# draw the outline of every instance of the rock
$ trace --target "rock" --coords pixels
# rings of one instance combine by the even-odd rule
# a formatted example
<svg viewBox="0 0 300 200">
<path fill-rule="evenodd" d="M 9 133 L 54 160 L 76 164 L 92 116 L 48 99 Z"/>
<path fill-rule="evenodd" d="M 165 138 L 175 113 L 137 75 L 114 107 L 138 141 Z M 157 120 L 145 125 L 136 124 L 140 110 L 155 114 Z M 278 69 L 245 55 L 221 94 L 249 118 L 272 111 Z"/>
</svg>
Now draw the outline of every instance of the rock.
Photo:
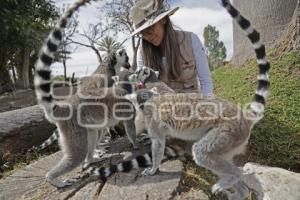
<svg viewBox="0 0 300 200">
<path fill-rule="evenodd" d="M 1 126 L 0 135 L 0 153 L 4 153 L 9 152 L 14 153 L 18 153 L 22 151 L 22 149 L 27 149 L 46 140 L 52 133 L 55 128 L 55 126 L 47 121 L 44 116 L 44 112 L 42 110 L 39 106 L 33 106 L 25 108 L 6 112 L 0 113 L 0 128 Z"/>
<path fill-rule="evenodd" d="M 76 189 L 71 189 L 63 191 L 59 191 L 55 188 L 45 182 L 45 175 L 49 169 L 53 167 L 60 159 L 63 153 L 59 152 L 52 155 L 42 159 L 28 166 L 23 169 L 18 171 L 12 175 L 0 181 L 0 200 L 28 199 L 40 199 L 51 200 L 64 199 L 73 194 L 76 194 Z M 74 172 L 62 177 L 63 179 L 77 176 L 79 169 L 74 171 Z M 101 184 L 96 182 L 95 182 L 95 184 Z"/>
<path fill-rule="evenodd" d="M 45 175 L 54 165 L 58 163 L 62 156 L 62 152 L 59 152 L 41 159 L 34 163 L 16 172 L 12 175 L 0 180 L 0 200 L 30 199 L 56 200 L 59 199 L 94 199 L 98 196 L 103 184 L 98 178 L 89 178 L 75 183 L 72 187 L 61 190 L 57 190 L 56 188 L 45 182 Z M 109 151 L 104 157 L 106 163 L 113 162 L 117 162 L 122 159 L 123 159 L 125 154 L 129 155 L 130 145 L 127 139 L 121 139 L 111 144 Z M 67 174 L 60 177 L 63 181 L 65 179 L 77 180 L 81 174 L 81 168 L 79 167 Z M 141 151 L 145 150 L 143 147 Z M 134 153 L 138 155 L 138 152 Z"/>
<path fill-rule="evenodd" d="M 0 98 L 0 128 L 1 126 L 0 135 L 0 154 L 11 153 L 22 153 L 24 149 L 28 149 L 32 147 L 40 144 L 46 140 L 52 134 L 55 129 L 55 125 L 49 123 L 44 116 L 44 113 L 40 106 L 36 105 L 36 99 L 34 90 L 25 90 L 17 93 L 11 97 Z M 76 92 L 76 87 L 71 88 L 67 87 L 54 88 L 54 95 L 60 97 L 69 95 L 70 92 Z"/>
<path fill-rule="evenodd" d="M 179 161 L 171 161 L 161 165 L 159 173 L 153 176 L 142 176 L 140 171 L 135 171 L 131 173 L 127 174 L 123 173 L 117 174 L 109 179 L 104 186 L 100 194 L 99 199 L 103 200 L 122 199 L 146 200 L 151 199 L 167 199 L 171 198 L 172 194 L 176 189 L 181 178 L 182 168 L 182 163 Z"/>
<path fill-rule="evenodd" d="M 189 192 L 178 195 L 177 194 L 174 198 L 174 200 L 206 200 L 210 199 L 208 197 L 203 191 L 199 190 L 199 191 L 192 190 L 190 191 Z"/>
<path fill-rule="evenodd" d="M 104 183 L 96 177 L 89 177 L 77 182 L 71 187 L 62 190 L 58 190 L 46 182 L 44 178 L 46 173 L 61 159 L 62 153 L 58 152 L 50 156 L 45 157 L 30 165 L 16 172 L 12 175 L 0 180 L 0 200 L 28 199 L 43 199 L 47 200 L 68 199 L 74 199 L 78 200 L 85 199 L 89 200 L 100 199 L 102 200 L 133 199 L 137 200 L 142 199 L 186 199 L 208 200 L 208 197 L 200 191 L 192 191 L 184 193 L 178 194 L 179 183 L 182 177 L 182 173 L 183 169 L 181 161 L 177 160 L 165 162 L 161 165 L 159 173 L 154 176 L 148 177 L 142 176 L 140 171 L 133 171 L 130 173 L 122 173 L 116 174 L 111 177 Z M 141 146 L 139 150 L 133 151 L 126 137 L 116 141 L 111 144 L 108 152 L 103 158 L 105 163 L 117 163 L 122 160 L 142 154 L 150 150 L 150 146 Z M 83 174 L 80 174 L 80 167 L 59 178 L 66 179 L 77 180 Z"/>
<path fill-rule="evenodd" d="M 243 169 L 248 175 L 244 179 L 245 183 L 252 189 L 257 196 L 257 200 L 284 200 L 282 199 L 291 200 L 300 200 L 300 174 L 289 171 L 284 169 L 272 167 L 261 166 L 257 164 L 251 163 L 247 163 Z"/>
</svg>

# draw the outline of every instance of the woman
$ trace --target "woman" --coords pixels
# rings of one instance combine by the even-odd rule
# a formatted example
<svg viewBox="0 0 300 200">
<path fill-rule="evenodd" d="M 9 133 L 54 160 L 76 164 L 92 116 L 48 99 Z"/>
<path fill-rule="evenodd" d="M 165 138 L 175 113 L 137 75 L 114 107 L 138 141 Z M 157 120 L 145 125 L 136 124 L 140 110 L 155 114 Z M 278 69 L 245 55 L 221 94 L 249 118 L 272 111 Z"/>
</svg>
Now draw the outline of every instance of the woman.
<svg viewBox="0 0 300 200">
<path fill-rule="evenodd" d="M 179 8 L 168 9 L 161 3 L 161 0 L 136 0 L 134 5 L 131 10 L 130 14 L 136 29 L 132 35 L 133 36 L 139 34 L 142 38 L 142 46 L 138 55 L 138 68 L 145 65 L 150 67 L 160 72 L 160 79 L 169 85 L 173 90 L 180 92 L 199 92 L 198 85 L 200 80 L 201 92 L 204 97 L 211 97 L 213 89 L 211 75 L 209 68 L 206 54 L 204 48 L 196 34 L 179 30 L 175 30 L 170 20 L 169 16 L 175 13 Z"/>
</svg>

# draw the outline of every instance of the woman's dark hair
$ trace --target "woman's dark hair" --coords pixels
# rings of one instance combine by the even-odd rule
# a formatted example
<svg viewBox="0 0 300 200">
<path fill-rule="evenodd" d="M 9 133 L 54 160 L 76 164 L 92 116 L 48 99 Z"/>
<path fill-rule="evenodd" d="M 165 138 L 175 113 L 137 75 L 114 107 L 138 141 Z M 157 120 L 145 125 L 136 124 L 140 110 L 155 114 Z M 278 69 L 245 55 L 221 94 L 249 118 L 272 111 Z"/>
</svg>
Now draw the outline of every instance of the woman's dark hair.
<svg viewBox="0 0 300 200">
<path fill-rule="evenodd" d="M 180 74 L 181 74 L 180 59 L 183 59 L 181 55 L 179 42 L 173 25 L 169 17 L 168 16 L 164 18 L 165 20 L 165 30 L 164 37 L 160 46 L 158 47 L 150 43 L 143 39 L 142 44 L 142 50 L 143 60 L 145 65 L 151 67 L 151 68 L 160 72 L 160 79 L 167 82 L 171 79 L 175 80 L 179 78 Z M 166 66 L 162 66 L 162 57 L 165 56 L 166 60 Z"/>
</svg>

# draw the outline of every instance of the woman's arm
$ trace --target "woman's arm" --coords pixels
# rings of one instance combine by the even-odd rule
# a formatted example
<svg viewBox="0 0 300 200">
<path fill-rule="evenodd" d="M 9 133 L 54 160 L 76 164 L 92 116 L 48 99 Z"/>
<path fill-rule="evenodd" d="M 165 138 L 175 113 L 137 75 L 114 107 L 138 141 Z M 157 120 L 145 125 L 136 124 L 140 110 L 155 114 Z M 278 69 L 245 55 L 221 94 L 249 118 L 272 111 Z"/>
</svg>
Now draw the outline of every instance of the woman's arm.
<svg viewBox="0 0 300 200">
<path fill-rule="evenodd" d="M 203 96 L 208 97 L 212 96 L 213 94 L 213 86 L 210 69 L 209 68 L 207 57 L 204 46 L 202 44 L 200 40 L 196 34 L 192 33 L 192 42 L 193 52 L 196 63 L 197 72 L 201 87 L 201 92 Z"/>
<path fill-rule="evenodd" d="M 137 66 L 136 70 L 137 70 L 141 69 L 144 65 L 143 56 L 142 57 L 141 46 L 138 50 L 137 55 Z"/>
</svg>

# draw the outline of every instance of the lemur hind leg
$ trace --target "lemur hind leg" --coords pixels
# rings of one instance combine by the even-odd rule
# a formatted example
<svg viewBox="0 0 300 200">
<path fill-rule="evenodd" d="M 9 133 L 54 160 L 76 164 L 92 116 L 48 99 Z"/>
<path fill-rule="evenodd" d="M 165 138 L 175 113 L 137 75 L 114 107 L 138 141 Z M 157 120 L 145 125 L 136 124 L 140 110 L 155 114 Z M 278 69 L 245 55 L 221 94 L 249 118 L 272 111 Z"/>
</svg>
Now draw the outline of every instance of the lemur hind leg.
<svg viewBox="0 0 300 200">
<path fill-rule="evenodd" d="M 98 160 L 95 160 L 93 156 L 96 148 L 99 137 L 103 137 L 104 132 L 101 130 L 100 129 L 99 134 L 97 129 L 88 129 L 87 132 L 88 144 L 88 148 L 87 146 L 88 151 L 84 161 L 84 163 L 82 167 L 83 170 L 87 168 L 90 164 L 97 161 Z M 101 134 L 101 136 L 98 135 Z"/>
<path fill-rule="evenodd" d="M 134 149 L 138 149 L 138 146 L 136 142 L 136 129 L 134 121 L 134 116 L 133 119 L 124 120 L 124 125 L 127 136 L 129 140 L 133 146 Z"/>
<path fill-rule="evenodd" d="M 230 196 L 227 189 L 234 187 L 241 191 L 238 185 L 242 175 L 242 171 L 237 167 L 230 161 L 226 160 L 224 155 L 239 146 L 242 142 L 242 138 L 240 138 L 239 134 L 233 133 L 231 129 L 225 126 L 221 126 L 215 128 L 208 132 L 206 136 L 194 144 L 192 148 L 193 157 L 197 165 L 201 166 L 212 171 L 212 172 L 220 177 L 220 179 L 217 183 L 213 185 L 212 190 L 213 193 L 225 192 L 230 199 Z"/>
<path fill-rule="evenodd" d="M 61 137 L 59 138 L 63 152 L 63 157 L 58 164 L 51 169 L 46 175 L 46 181 L 50 183 L 52 185 L 58 188 L 62 188 L 68 186 L 72 184 L 70 181 L 66 180 L 65 181 L 57 180 L 58 177 L 74 169 L 79 165 L 80 165 L 85 158 L 87 154 L 87 142 L 87 133 L 83 130 L 85 129 L 74 129 L 75 131 L 71 133 L 69 132 L 67 134 L 62 132 L 62 131 L 71 131 L 69 130 L 61 130 Z"/>
<path fill-rule="evenodd" d="M 146 169 L 141 173 L 144 175 L 151 176 L 155 174 L 159 168 L 159 166 L 162 160 L 164 155 L 166 139 L 165 135 L 161 134 L 159 129 L 153 126 L 149 128 L 148 129 L 148 130 L 151 140 L 152 163 L 152 167 Z"/>
</svg>

